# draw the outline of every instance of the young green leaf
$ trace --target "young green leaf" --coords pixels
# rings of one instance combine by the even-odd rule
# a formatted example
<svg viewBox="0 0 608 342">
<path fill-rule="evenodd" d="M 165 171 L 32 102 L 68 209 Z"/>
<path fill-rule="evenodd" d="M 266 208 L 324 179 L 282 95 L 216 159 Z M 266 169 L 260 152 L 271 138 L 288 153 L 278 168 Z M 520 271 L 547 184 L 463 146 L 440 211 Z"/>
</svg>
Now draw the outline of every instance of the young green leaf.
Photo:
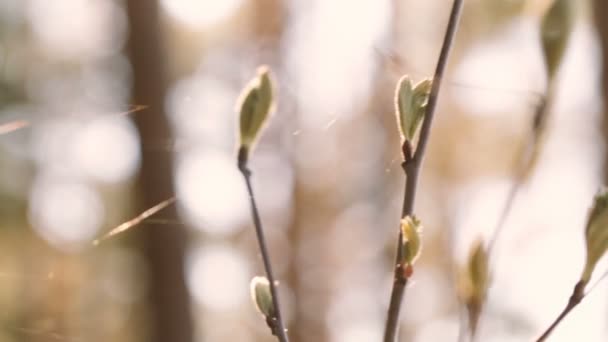
<svg viewBox="0 0 608 342">
<path fill-rule="evenodd" d="M 571 4 L 572 0 L 555 0 L 545 15 L 543 16 L 541 26 L 541 33 L 542 47 L 549 80 L 553 79 L 561 62 L 572 28 L 573 16 L 573 10 Z"/>
<path fill-rule="evenodd" d="M 421 122 L 424 117 L 432 83 L 431 79 L 425 79 L 414 85 L 409 77 L 406 75 L 400 79 L 396 88 L 395 97 L 396 115 L 401 135 L 403 140 L 412 141 L 417 132 Z"/>
<path fill-rule="evenodd" d="M 428 79 L 424 79 L 415 85 L 412 99 L 413 105 L 412 105 L 414 112 L 412 125 L 410 126 L 410 130 L 409 134 L 412 138 L 417 132 L 420 124 L 426 112 L 429 97 L 432 85 L 432 80 L 427 78 Z"/>
<path fill-rule="evenodd" d="M 466 266 L 460 280 L 460 294 L 467 309 L 469 320 L 469 327 L 472 335 L 475 334 L 483 305 L 486 299 L 487 293 L 490 283 L 489 260 L 487 248 L 484 245 L 483 241 L 479 239 L 471 247 Z"/>
<path fill-rule="evenodd" d="M 473 287 L 473 296 L 480 299 L 485 298 L 489 284 L 489 271 L 488 256 L 486 248 L 485 248 L 482 240 L 478 240 L 474 245 L 469 256 L 468 269 L 470 280 Z"/>
<path fill-rule="evenodd" d="M 608 249 L 608 191 L 602 188 L 595 197 L 593 206 L 590 212 L 585 230 L 586 250 L 587 254 L 585 267 L 580 280 L 588 284 L 596 265 L 605 254 Z"/>
<path fill-rule="evenodd" d="M 237 107 L 240 114 L 240 148 L 249 152 L 259 136 L 261 131 L 269 116 L 273 111 L 275 106 L 273 96 L 273 87 L 269 69 L 266 65 L 258 68 L 256 77 L 253 78 L 243 90 L 237 103 Z"/>
<path fill-rule="evenodd" d="M 409 138 L 408 133 L 410 131 L 409 127 L 411 124 L 411 116 L 406 115 L 411 112 L 411 100 L 413 93 L 413 85 L 411 80 L 408 75 L 404 75 L 398 82 L 395 93 L 395 109 L 396 117 L 402 139 L 406 140 Z"/>
</svg>

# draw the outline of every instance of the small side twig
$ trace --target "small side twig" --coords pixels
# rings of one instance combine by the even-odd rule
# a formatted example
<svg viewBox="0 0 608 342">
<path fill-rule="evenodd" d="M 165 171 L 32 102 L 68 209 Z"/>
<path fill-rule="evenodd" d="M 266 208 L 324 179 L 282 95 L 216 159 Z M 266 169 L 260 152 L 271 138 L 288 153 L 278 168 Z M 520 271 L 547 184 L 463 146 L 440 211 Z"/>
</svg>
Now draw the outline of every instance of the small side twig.
<svg viewBox="0 0 608 342">
<path fill-rule="evenodd" d="M 102 242 L 114 236 L 122 233 L 138 225 L 148 218 L 162 210 L 168 207 L 177 201 L 177 196 L 172 196 L 139 214 L 135 217 L 115 227 L 101 237 L 93 241 L 93 245 L 98 245 Z"/>
<path fill-rule="evenodd" d="M 534 115 L 530 133 L 520 155 L 515 164 L 513 174 L 513 182 L 506 199 L 488 245 L 488 256 L 490 256 L 500 235 L 504 229 L 505 223 L 512 209 L 518 194 L 524 184 L 529 173 L 541 151 L 542 139 L 546 129 L 546 125 L 548 118 L 548 94 L 540 99 L 540 101 L 537 105 Z"/>
<path fill-rule="evenodd" d="M 434 76 L 428 100 L 427 108 L 422 125 L 416 150 L 412 154 L 412 146 L 407 142 L 403 145 L 404 159 L 403 167 L 406 177 L 405 191 L 401 218 L 413 214 L 418 178 L 431 129 L 434 114 L 437 104 L 441 84 L 447 64 L 448 58 L 457 28 L 464 0 L 454 0 L 447 26 L 445 35 Z M 405 267 L 401 262 L 401 249 L 402 233 L 400 229 L 397 241 L 397 249 L 393 284 L 384 335 L 384 342 L 391 342 L 395 341 L 398 325 L 401 305 L 407 283 L 407 279 Z"/>
<path fill-rule="evenodd" d="M 560 314 L 558 316 L 536 341 L 536 342 L 540 342 L 545 341 L 552 332 L 571 311 L 582 302 L 583 298 L 584 299 L 595 290 L 600 283 L 608 277 L 608 271 L 602 274 L 597 281 L 587 288 L 587 284 L 585 281 L 581 280 L 576 284 L 567 304 Z"/>
<path fill-rule="evenodd" d="M 244 178 L 246 185 L 256 234 L 267 278 L 268 278 L 270 290 L 273 300 L 272 299 L 274 317 L 267 317 L 267 322 L 271 328 L 273 333 L 280 342 L 287 342 L 289 341 L 285 328 L 281 313 L 278 292 L 276 286 L 276 282 L 274 277 L 264 232 L 260 217 L 251 183 L 251 172 L 247 164 L 247 152 L 245 148 L 241 147 L 238 154 L 238 167 Z"/>
<path fill-rule="evenodd" d="M 579 281 L 574 288 L 573 292 L 567 304 L 563 310 L 559 315 L 553 322 L 545 331 L 535 342 L 541 342 L 546 340 L 555 328 L 580 302 L 584 299 L 585 295 L 584 290 L 586 283 L 582 281 Z"/>
</svg>

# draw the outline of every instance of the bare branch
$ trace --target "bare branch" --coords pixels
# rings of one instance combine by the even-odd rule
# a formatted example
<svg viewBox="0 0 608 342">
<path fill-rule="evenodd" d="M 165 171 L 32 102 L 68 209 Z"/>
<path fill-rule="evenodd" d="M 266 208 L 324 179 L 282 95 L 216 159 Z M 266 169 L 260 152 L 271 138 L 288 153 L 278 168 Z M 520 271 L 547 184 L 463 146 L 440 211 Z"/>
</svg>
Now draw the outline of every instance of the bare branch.
<svg viewBox="0 0 608 342">
<path fill-rule="evenodd" d="M 431 91 L 429 95 L 425 116 L 423 120 L 418 143 L 414 155 L 411 154 L 411 147 L 407 140 L 403 147 L 405 160 L 402 166 L 406 175 L 406 180 L 402 214 L 402 218 L 413 214 L 419 173 L 421 168 L 431 130 L 435 110 L 437 106 L 438 98 L 449 55 L 454 39 L 464 0 L 454 0 L 444 39 L 433 79 Z M 401 262 L 401 248 L 402 234 L 400 230 L 397 242 L 397 248 L 393 286 L 384 333 L 384 342 L 394 342 L 397 334 L 400 310 L 401 305 L 407 283 L 407 278 L 404 266 Z"/>
</svg>

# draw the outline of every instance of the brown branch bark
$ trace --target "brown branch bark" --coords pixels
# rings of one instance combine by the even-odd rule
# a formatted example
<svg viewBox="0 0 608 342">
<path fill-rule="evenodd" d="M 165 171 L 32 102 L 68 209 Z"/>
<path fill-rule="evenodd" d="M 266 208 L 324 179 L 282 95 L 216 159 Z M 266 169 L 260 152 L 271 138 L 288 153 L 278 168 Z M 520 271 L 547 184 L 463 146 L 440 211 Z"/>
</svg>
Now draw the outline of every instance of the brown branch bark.
<svg viewBox="0 0 608 342">
<path fill-rule="evenodd" d="M 604 104 L 604 113 L 602 121 L 602 127 L 603 131 L 604 143 L 608 146 L 608 109 L 606 109 L 608 106 L 608 22 L 605 17 L 605 14 L 608 10 L 608 2 L 601 0 L 595 0 L 593 13 L 596 15 L 595 19 L 597 31 L 600 39 L 600 46 L 602 53 L 602 71 L 601 75 L 602 85 L 602 96 Z M 608 154 L 604 158 L 604 183 L 608 183 Z"/>
<path fill-rule="evenodd" d="M 413 214 L 419 174 L 430 135 L 434 115 L 438 100 L 439 93 L 447 64 L 450 50 L 453 43 L 464 0 L 454 0 L 452 8 L 434 76 L 425 116 L 420 131 L 420 137 L 413 156 L 407 140 L 403 147 L 405 160 L 403 166 L 406 176 L 405 193 L 401 218 Z M 397 334 L 400 311 L 401 305 L 407 283 L 406 271 L 401 261 L 401 248 L 402 234 L 400 229 L 397 241 L 397 248 L 393 286 L 386 323 L 384 337 L 384 342 L 394 342 Z"/>
<path fill-rule="evenodd" d="M 143 251 L 149 266 L 148 277 L 150 326 L 150 341 L 164 342 L 169 341 L 189 342 L 193 340 L 193 327 L 190 309 L 190 301 L 185 282 L 184 265 L 184 256 L 187 238 L 183 225 L 151 225 L 140 232 L 143 237 Z M 158 2 L 154 1 L 128 0 L 126 6 L 130 27 L 128 47 L 133 73 L 133 86 L 132 93 L 133 103 L 149 105 L 148 109 L 135 117 L 135 122 L 139 131 L 142 148 L 159 141 L 170 141 L 170 128 L 163 109 L 167 85 L 165 70 L 165 56 L 163 51 Z M 141 169 L 138 182 L 142 209 L 147 209 L 173 195 L 173 169 L 171 152 L 164 150 L 152 150 L 142 149 Z M 175 208 L 168 208 L 169 215 L 176 215 Z"/>
</svg>

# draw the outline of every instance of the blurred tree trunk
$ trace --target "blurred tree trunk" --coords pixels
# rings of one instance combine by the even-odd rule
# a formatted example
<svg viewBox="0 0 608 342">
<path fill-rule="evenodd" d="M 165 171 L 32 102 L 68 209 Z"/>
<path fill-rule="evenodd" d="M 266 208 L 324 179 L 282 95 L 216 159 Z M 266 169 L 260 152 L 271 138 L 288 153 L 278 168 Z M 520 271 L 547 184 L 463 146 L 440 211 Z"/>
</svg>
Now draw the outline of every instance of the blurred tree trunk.
<svg viewBox="0 0 608 342">
<path fill-rule="evenodd" d="M 141 210 L 148 208 L 173 195 L 173 185 L 172 159 L 170 151 L 157 149 L 145 149 L 159 141 L 170 141 L 170 129 L 164 110 L 164 101 L 167 85 L 165 71 L 165 60 L 157 1 L 128 0 L 127 5 L 127 13 L 130 25 L 129 50 L 133 72 L 133 103 L 147 105 L 148 109 L 134 116 L 141 140 L 142 150 L 142 159 L 139 184 Z M 189 342 L 193 340 L 193 325 L 190 310 L 190 301 L 185 282 L 184 265 L 184 255 L 186 247 L 186 231 L 180 225 L 149 225 L 140 231 L 143 236 L 143 251 L 149 266 L 148 286 L 150 323 L 150 341 L 167 342 Z M 175 215 L 175 209 L 168 209 L 168 215 Z"/>
<path fill-rule="evenodd" d="M 604 113 L 602 121 L 602 125 L 604 138 L 604 143 L 608 146 L 608 109 L 606 108 L 608 103 L 608 22 L 605 17 L 605 14 L 608 13 L 608 2 L 604 0 L 594 0 L 594 6 L 595 20 L 600 40 L 602 55 L 602 72 L 601 76 L 602 84 L 602 96 L 604 104 Z M 603 180 L 605 184 L 608 182 L 608 156 L 605 156 L 603 172 L 604 172 Z"/>
</svg>

